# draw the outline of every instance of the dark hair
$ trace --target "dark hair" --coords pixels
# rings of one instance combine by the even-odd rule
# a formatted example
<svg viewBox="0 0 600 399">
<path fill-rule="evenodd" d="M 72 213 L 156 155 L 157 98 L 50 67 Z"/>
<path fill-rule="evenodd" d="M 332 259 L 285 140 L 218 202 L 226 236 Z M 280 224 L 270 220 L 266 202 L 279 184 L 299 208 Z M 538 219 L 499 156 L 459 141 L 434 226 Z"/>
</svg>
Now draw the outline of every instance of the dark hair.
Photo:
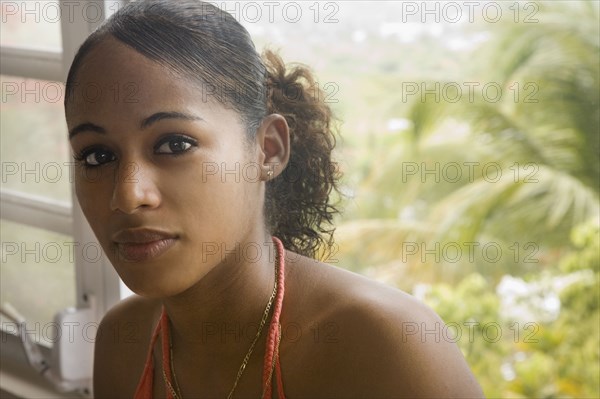
<svg viewBox="0 0 600 399">
<path fill-rule="evenodd" d="M 297 65 L 288 70 L 278 55 L 267 50 L 262 57 L 258 54 L 248 33 L 231 15 L 208 3 L 194 0 L 149 0 L 133 2 L 122 8 L 87 38 L 78 51 L 71 65 L 66 84 L 65 107 L 68 103 L 76 74 L 87 54 L 110 35 L 148 58 L 201 85 L 220 103 L 237 111 L 240 115 L 247 129 L 249 138 L 253 137 L 262 119 L 269 114 L 278 113 L 284 116 L 290 128 L 292 154 L 286 169 L 276 178 L 267 183 L 265 203 L 266 224 L 271 233 L 280 238 L 287 249 L 313 258 L 321 250 L 328 251 L 332 243 L 333 219 L 338 210 L 332 203 L 331 193 L 338 190 L 339 171 L 330 157 L 335 144 L 331 109 L 322 101 L 325 97 L 317 86 L 308 67 Z"/>
</svg>

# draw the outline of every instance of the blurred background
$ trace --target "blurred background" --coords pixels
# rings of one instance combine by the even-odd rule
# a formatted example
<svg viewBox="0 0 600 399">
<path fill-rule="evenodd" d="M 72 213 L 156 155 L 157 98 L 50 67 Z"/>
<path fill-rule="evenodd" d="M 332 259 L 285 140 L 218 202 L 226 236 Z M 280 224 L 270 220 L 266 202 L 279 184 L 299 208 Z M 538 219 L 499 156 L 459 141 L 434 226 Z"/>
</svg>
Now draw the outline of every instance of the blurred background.
<svg viewBox="0 0 600 399">
<path fill-rule="evenodd" d="M 343 2 L 283 2 L 271 10 L 258 1 L 256 8 L 239 3 L 218 3 L 247 27 L 258 48 L 278 49 L 285 61 L 308 64 L 318 76 L 318 86 L 337 115 L 340 134 L 335 156 L 344 175 L 340 205 L 346 210 L 336 222 L 335 245 L 323 260 L 399 288 L 425 301 L 448 325 L 436 333 L 424 333 L 423 338 L 456 340 L 488 398 L 600 397 L 599 229 L 600 139 L 600 9 L 598 1 L 406 2 L 393 1 Z M 2 74 L 1 156 L 3 164 L 39 164 L 40 180 L 10 178 L 3 167 L 2 187 L 47 198 L 69 207 L 71 198 L 68 176 L 60 178 L 46 165 L 70 161 L 61 98 L 53 99 L 51 82 L 26 80 L 28 87 L 39 85 L 49 91 L 39 99 L 5 95 L 10 83 L 24 84 L 25 80 Z M 34 263 L 9 255 L 3 243 L 0 300 L 16 304 L 29 321 L 43 323 L 51 320 L 56 310 L 75 303 L 74 266 L 65 255 L 56 263 L 51 252 Z M 2 46 L 61 47 L 60 28 L 42 21 L 26 24 L 10 18 L 2 21 Z M 3 242 L 23 243 L 28 249 L 44 243 L 69 242 L 69 237 L 3 220 L 0 226 Z"/>
</svg>

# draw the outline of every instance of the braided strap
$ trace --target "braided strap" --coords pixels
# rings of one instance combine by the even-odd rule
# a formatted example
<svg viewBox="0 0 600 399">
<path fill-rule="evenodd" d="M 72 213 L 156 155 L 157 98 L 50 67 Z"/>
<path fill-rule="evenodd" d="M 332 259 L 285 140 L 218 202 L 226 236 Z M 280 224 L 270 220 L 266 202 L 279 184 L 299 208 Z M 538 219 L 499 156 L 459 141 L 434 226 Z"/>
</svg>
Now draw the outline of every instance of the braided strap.
<svg viewBox="0 0 600 399">
<path fill-rule="evenodd" d="M 282 243 L 277 237 L 273 237 L 273 240 L 276 245 L 278 254 L 277 260 L 279 263 L 277 279 L 278 283 L 278 291 L 275 300 L 274 312 L 270 323 L 267 338 L 263 374 L 263 397 L 266 399 L 271 399 L 272 393 L 271 387 L 272 383 L 273 365 L 279 363 L 278 356 L 278 344 L 281 338 L 280 319 L 284 295 L 285 267 L 284 257 L 285 253 L 285 249 Z"/>
</svg>

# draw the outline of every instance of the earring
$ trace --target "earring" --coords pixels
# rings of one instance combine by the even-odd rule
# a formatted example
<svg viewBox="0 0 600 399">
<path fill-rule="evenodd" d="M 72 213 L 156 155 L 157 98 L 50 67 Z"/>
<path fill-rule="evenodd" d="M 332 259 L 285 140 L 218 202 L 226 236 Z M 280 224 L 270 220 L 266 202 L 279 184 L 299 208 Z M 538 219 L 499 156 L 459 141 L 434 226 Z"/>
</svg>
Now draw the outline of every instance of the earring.
<svg viewBox="0 0 600 399">
<path fill-rule="evenodd" d="M 273 174 L 274 174 L 273 170 L 268 170 L 267 173 L 267 180 L 271 180 L 273 178 Z"/>
</svg>

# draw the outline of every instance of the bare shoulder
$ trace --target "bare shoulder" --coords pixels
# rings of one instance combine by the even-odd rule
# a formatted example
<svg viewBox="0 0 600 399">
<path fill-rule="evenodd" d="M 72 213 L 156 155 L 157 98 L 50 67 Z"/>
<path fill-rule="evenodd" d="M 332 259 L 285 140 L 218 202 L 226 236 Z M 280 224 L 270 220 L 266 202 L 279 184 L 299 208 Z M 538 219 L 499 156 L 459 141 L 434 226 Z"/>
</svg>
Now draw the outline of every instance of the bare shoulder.
<svg viewBox="0 0 600 399">
<path fill-rule="evenodd" d="M 304 324 L 307 337 L 298 343 L 304 352 L 304 357 L 290 346 L 290 351 L 302 359 L 302 364 L 310 363 L 310 370 L 300 374 L 308 381 L 318 381 L 312 386 L 318 386 L 323 397 L 379 397 L 383 398 L 418 397 L 434 398 L 439 397 L 484 397 L 482 392 L 457 345 L 442 335 L 444 323 L 435 312 L 412 296 L 395 288 L 342 269 L 305 258 L 298 258 L 298 262 L 290 262 L 289 293 L 300 298 L 290 298 L 290 307 L 297 307 L 296 301 L 301 301 L 303 311 L 296 317 Z M 290 362 L 296 368 L 303 368 L 299 361 L 292 358 Z M 301 394 L 311 396 L 308 391 Z"/>
<path fill-rule="evenodd" d="M 94 367 L 94 394 L 96 398 L 111 398 L 132 397 L 142 372 L 150 343 L 153 327 L 158 319 L 160 310 L 160 303 L 134 295 L 119 302 L 106 313 L 99 326 L 95 344 Z"/>
</svg>

